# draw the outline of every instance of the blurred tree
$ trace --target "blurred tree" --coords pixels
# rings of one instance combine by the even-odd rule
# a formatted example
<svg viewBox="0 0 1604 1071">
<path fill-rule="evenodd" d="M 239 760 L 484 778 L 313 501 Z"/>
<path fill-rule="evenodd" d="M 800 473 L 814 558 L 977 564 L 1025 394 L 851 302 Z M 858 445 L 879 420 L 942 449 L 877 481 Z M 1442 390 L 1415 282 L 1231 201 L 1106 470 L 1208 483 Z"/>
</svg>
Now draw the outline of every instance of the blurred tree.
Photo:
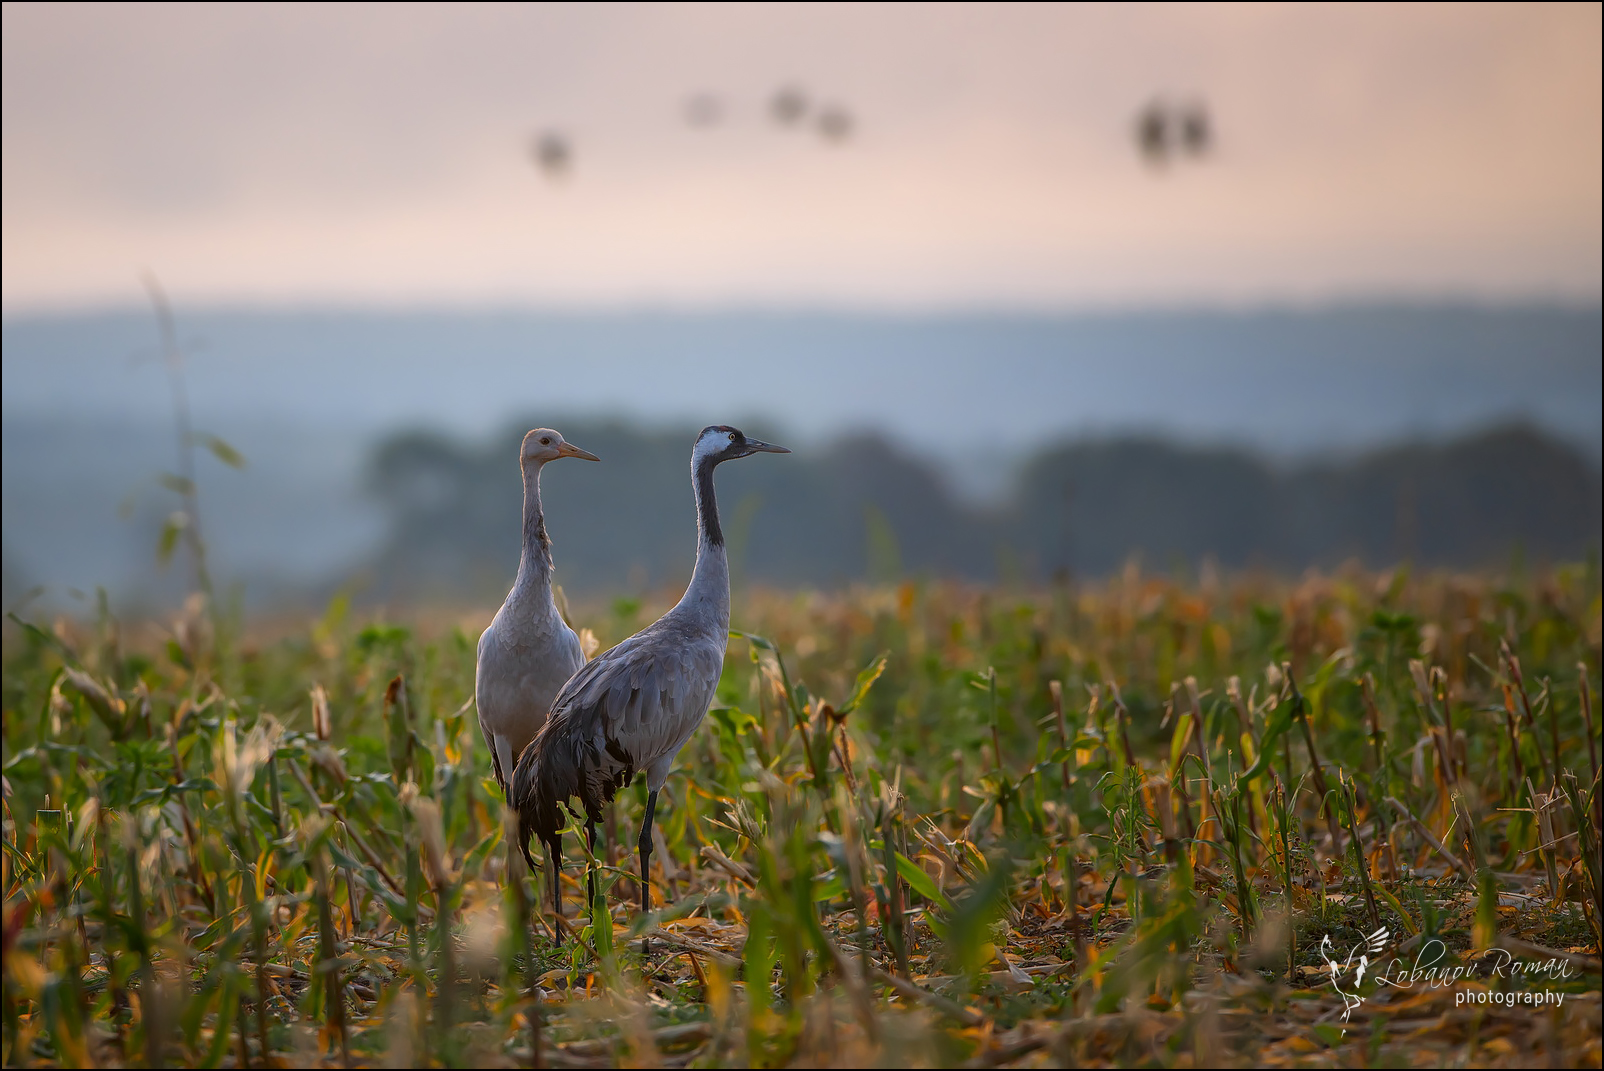
<svg viewBox="0 0 1604 1071">
<path fill-rule="evenodd" d="M 1600 545 L 1601 492 L 1598 472 L 1571 448 L 1524 427 L 1509 427 L 1440 445 L 1410 444 L 1349 460 L 1278 469 L 1249 452 L 1228 448 L 1188 448 L 1150 438 L 1073 443 L 1042 451 L 1021 468 L 1010 503 L 986 510 L 958 501 L 931 464 L 873 434 L 843 435 L 766 470 L 733 468 L 719 475 L 720 500 L 740 523 L 739 567 L 748 582 L 832 585 L 885 573 L 893 560 L 904 572 L 995 579 L 1000 555 L 1019 561 L 1029 577 L 1107 575 L 1136 553 L 1155 565 L 1213 557 L 1224 567 L 1263 566 L 1293 570 L 1356 558 L 1378 567 L 1409 557 L 1431 566 L 1501 565 L 1516 545 L 1542 559 L 1581 558 Z M 548 423 L 603 457 L 601 465 L 549 470 L 542 485 L 549 532 L 556 546 L 557 581 L 572 590 L 619 591 L 681 580 L 694 551 L 685 455 L 697 428 L 650 431 L 619 422 L 553 419 L 549 414 L 510 427 L 480 451 L 430 433 L 402 433 L 382 444 L 370 467 L 370 487 L 391 514 L 391 534 L 376 568 L 382 594 L 500 596 L 517 567 L 520 494 L 516 449 L 526 428 Z M 1400 544 L 1399 502 L 1411 501 L 1412 533 Z M 790 443 L 780 429 L 736 423 L 755 434 Z"/>
</svg>

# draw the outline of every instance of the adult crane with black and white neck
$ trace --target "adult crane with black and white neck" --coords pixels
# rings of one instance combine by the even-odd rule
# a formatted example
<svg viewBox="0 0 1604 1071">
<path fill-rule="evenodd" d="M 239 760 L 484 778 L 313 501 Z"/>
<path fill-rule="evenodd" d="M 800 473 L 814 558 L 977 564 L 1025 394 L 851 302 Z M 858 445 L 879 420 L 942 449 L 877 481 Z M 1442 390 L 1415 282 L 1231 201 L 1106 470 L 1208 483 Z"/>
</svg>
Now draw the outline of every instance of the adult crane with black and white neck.
<svg viewBox="0 0 1604 1071">
<path fill-rule="evenodd" d="M 659 793 L 678 753 L 706 715 L 720 678 L 728 638 L 730 607 L 729 568 L 714 492 L 714 469 L 721 463 L 759 453 L 788 453 L 788 449 L 746 437 L 739 429 L 721 425 L 705 428 L 698 436 L 691 455 L 691 473 L 698 518 L 699 539 L 694 573 L 681 600 L 657 621 L 583 666 L 566 684 L 554 702 L 549 720 L 520 758 L 513 779 L 512 798 L 519 814 L 519 844 L 532 871 L 536 865 L 528 844 L 537 835 L 546 847 L 554 911 L 560 928 L 562 919 L 560 884 L 562 805 L 577 795 L 584 809 L 590 843 L 603 808 L 638 771 L 645 771 L 648 794 L 639 842 L 641 912 L 649 911 L 648 884 L 652 826 Z"/>
<path fill-rule="evenodd" d="M 482 732 L 491 752 L 494 775 L 510 805 L 512 798 L 508 790 L 519 755 L 539 730 L 563 684 L 585 663 L 581 643 L 555 606 L 552 585 L 553 562 L 540 497 L 540 472 L 546 463 L 566 456 L 598 462 L 597 456 L 565 441 L 555 429 L 539 428 L 527 432 L 519 452 L 524 486 L 522 545 L 519 566 L 512 588 L 478 643 L 475 685 L 476 706 Z"/>
</svg>

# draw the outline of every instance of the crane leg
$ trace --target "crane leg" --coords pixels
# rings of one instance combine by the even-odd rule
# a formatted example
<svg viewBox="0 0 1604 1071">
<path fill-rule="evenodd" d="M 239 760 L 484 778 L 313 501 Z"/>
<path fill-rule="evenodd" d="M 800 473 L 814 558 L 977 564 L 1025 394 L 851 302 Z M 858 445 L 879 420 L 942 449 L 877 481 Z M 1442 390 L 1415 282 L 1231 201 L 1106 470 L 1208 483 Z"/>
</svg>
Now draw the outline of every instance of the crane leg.
<svg viewBox="0 0 1604 1071">
<path fill-rule="evenodd" d="M 546 845 L 554 914 L 553 929 L 555 939 L 560 942 L 563 935 L 563 917 L 561 904 L 559 867 L 560 855 L 560 834 L 558 836 L 546 841 Z"/>
<path fill-rule="evenodd" d="M 642 915 L 649 911 L 649 859 L 652 847 L 652 829 L 658 794 L 656 789 L 649 793 L 638 845 L 640 868 L 640 876 L 639 883 Z"/>
<path fill-rule="evenodd" d="M 649 883 L 650 879 L 649 862 L 652 844 L 652 827 L 658 795 L 658 790 L 651 790 L 648 796 L 638 845 L 640 869 L 640 884 L 641 912 L 644 917 L 649 911 Z M 650 937 L 642 937 L 642 956 L 650 954 Z"/>
</svg>

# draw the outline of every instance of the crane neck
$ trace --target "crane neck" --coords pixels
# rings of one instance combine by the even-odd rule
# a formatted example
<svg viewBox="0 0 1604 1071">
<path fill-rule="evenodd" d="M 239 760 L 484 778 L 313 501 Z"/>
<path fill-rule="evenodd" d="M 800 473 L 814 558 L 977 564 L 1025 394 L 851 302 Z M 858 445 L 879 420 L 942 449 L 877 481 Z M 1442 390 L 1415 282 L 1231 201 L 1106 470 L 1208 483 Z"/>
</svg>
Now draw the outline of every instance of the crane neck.
<svg viewBox="0 0 1604 1071">
<path fill-rule="evenodd" d="M 727 629 L 730 597 L 728 564 L 725 543 L 719 520 L 712 473 L 717 463 L 709 458 L 693 460 L 692 476 L 698 517 L 698 545 L 696 563 L 691 581 L 680 606 L 711 611 L 723 621 L 722 628 Z"/>
<path fill-rule="evenodd" d="M 550 541 L 545 528 L 540 492 L 540 474 L 543 463 L 535 463 L 523 466 L 524 493 L 521 554 L 517 576 L 514 585 L 515 590 L 543 590 L 549 593 L 553 566 Z"/>
<path fill-rule="evenodd" d="M 724 541 L 717 507 L 713 476 L 716 462 L 710 458 L 701 458 L 693 464 L 693 484 L 698 516 L 699 552 L 703 546 L 714 545 L 723 548 Z"/>
</svg>

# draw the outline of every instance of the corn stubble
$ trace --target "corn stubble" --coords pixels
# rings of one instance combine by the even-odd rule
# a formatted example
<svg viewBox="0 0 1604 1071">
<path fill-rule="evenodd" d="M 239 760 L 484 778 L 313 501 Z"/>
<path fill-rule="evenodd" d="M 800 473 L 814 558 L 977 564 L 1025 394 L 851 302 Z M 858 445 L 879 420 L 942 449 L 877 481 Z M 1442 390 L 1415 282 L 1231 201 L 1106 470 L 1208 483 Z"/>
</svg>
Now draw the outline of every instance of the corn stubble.
<svg viewBox="0 0 1604 1071">
<path fill-rule="evenodd" d="M 621 792 L 597 848 L 564 871 L 568 940 L 554 944 L 549 910 L 512 844 L 471 708 L 473 644 L 444 614 L 349 625 L 342 603 L 309 629 L 56 621 L 8 623 L 4 651 L 4 1062 L 9 1066 L 584 1066 L 1474 1064 L 1600 1063 L 1599 571 L 1579 566 L 1528 578 L 1345 573 L 1290 583 L 1255 577 L 1187 584 L 1130 571 L 1106 584 L 1007 591 L 912 583 L 833 595 L 758 592 L 740 607 L 717 703 L 664 789 L 649 917 L 637 918 L 632 845 L 611 843 L 639 820 L 640 785 Z M 1448 988 L 1366 986 L 1346 1019 L 1320 947 L 1351 948 L 1384 927 L 1387 958 L 1410 964 L 1435 940 L 1481 980 Z M 1468 985 L 1564 990 L 1561 1007 L 1455 1006 L 1454 992 Z M 1569 978 L 1526 982 L 1485 977 L 1488 956 L 1561 957 Z M 575 616 L 616 642 L 656 609 L 631 600 Z M 587 864 L 599 871 L 596 900 L 583 905 Z"/>
</svg>

